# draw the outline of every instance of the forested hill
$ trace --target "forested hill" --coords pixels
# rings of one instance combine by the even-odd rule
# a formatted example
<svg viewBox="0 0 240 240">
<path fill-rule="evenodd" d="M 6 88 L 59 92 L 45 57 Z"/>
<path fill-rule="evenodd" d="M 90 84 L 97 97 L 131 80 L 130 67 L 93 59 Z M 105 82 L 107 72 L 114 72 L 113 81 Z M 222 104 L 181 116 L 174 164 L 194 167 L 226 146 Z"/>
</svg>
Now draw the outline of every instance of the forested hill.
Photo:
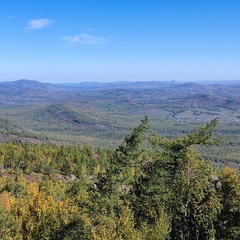
<svg viewBox="0 0 240 240">
<path fill-rule="evenodd" d="M 227 167 L 217 170 L 212 169 L 208 161 L 201 159 L 195 147 L 208 147 L 219 142 L 219 138 L 214 137 L 214 130 L 218 121 L 213 120 L 192 132 L 179 137 L 167 138 L 149 131 L 149 121 L 147 116 L 130 132 L 116 149 L 95 149 L 90 146 L 39 144 L 31 144 L 26 142 L 6 143 L 0 144 L 0 239 L 30 239 L 73 240 L 77 239 L 88 240 L 166 240 L 191 240 L 195 239 L 204 240 L 222 239 L 227 240 L 240 240 L 240 179 L 236 169 Z"/>
<path fill-rule="evenodd" d="M 94 99 L 97 95 L 100 99 L 106 97 L 103 95 L 108 94 L 109 99 L 122 92 L 122 97 L 130 95 L 135 99 L 147 94 L 148 100 L 153 99 L 154 101 L 157 97 L 160 99 L 182 99 L 187 107 L 201 106 L 197 103 L 202 101 L 210 107 L 218 107 L 226 108 L 226 106 L 233 108 L 238 108 L 238 104 L 240 99 L 240 81 L 203 83 L 188 83 L 173 81 L 159 81 L 137 82 L 107 82 L 103 83 L 95 82 L 69 83 L 56 84 L 44 83 L 32 80 L 26 80 L 24 79 L 10 82 L 0 82 L 0 99 L 2 103 L 7 106 L 13 104 L 17 101 L 29 102 L 74 101 L 79 98 L 89 99 L 90 98 Z M 195 99 L 194 104 L 192 103 L 192 99 Z"/>
<path fill-rule="evenodd" d="M 125 81 L 113 82 L 91 82 L 69 83 L 55 83 L 57 84 L 49 83 L 45 83 L 34 80 L 20 79 L 22 80 L 0 82 L 1 93 L 8 91 L 10 93 L 14 90 L 26 89 L 30 90 L 39 89 L 37 90 L 54 91 L 97 91 L 109 89 L 158 89 L 164 92 L 173 93 L 179 92 L 181 93 L 185 92 L 190 94 L 207 92 L 210 94 L 218 93 L 219 95 L 226 96 L 230 96 L 231 95 L 236 97 L 236 94 L 239 93 L 240 81 L 226 81 L 192 82 L 170 81 L 143 81 L 129 82 Z"/>
<path fill-rule="evenodd" d="M 23 79 L 10 82 L 0 82 L 0 141 L 21 139 L 32 142 L 60 142 L 64 144 L 75 143 L 97 147 L 108 147 L 115 149 L 127 133 L 147 114 L 151 120 L 152 129 L 166 137 L 173 137 L 190 132 L 195 128 L 216 118 L 219 123 L 215 131 L 225 139 L 219 144 L 209 149 L 205 149 L 202 153 L 206 158 L 211 159 L 213 164 L 224 165 L 227 161 L 239 168 L 239 161 L 240 147 L 239 143 L 240 133 L 239 127 L 240 121 L 240 81 L 224 82 L 189 82 L 167 81 L 131 82 L 110 82 L 102 83 L 92 82 L 53 84 Z"/>
</svg>

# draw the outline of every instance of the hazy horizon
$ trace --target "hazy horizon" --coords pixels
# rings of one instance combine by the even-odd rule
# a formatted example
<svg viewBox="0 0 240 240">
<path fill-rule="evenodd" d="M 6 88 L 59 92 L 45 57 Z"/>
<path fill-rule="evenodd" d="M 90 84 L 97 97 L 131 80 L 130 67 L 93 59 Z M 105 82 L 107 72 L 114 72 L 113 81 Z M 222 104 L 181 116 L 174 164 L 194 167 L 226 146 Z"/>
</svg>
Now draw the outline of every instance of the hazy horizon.
<svg viewBox="0 0 240 240">
<path fill-rule="evenodd" d="M 198 0 L 194 1 L 190 0 L 181 1 L 177 0 L 114 0 L 88 0 L 33 1 L 23 0 L 1 0 L 0 31 L 1 35 L 0 46 L 1 55 L 0 62 L 1 67 L 0 76 L 0 81 L 14 81 L 20 79 L 28 79 L 43 82 L 58 83 L 136 81 L 206 81 L 238 81 L 240 77 L 240 30 L 240 0 Z"/>
<path fill-rule="evenodd" d="M 1 81 L 0 79 L 0 83 L 13 83 L 15 82 L 24 80 L 25 81 L 30 81 L 37 82 L 45 84 L 45 83 L 48 84 L 72 84 L 91 83 L 105 84 L 110 83 L 125 83 L 123 82 L 130 83 L 136 83 L 140 82 L 144 83 L 149 82 L 168 82 L 185 83 L 189 83 L 206 84 L 217 83 L 221 84 L 230 83 L 240 83 L 240 79 L 233 80 L 229 79 L 223 80 L 191 80 L 193 81 L 189 80 L 145 80 L 139 81 L 137 80 L 131 81 L 126 80 L 112 81 L 72 81 L 74 82 L 68 81 L 42 81 L 34 79 L 15 79 L 17 80 L 13 80 Z"/>
</svg>

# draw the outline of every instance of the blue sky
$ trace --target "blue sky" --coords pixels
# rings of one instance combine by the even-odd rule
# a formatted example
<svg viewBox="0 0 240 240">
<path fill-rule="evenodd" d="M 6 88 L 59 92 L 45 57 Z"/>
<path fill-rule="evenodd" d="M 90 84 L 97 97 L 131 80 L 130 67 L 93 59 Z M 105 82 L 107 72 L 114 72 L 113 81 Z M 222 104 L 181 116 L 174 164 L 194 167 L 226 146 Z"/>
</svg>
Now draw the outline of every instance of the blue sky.
<svg viewBox="0 0 240 240">
<path fill-rule="evenodd" d="M 175 80 L 193 81 L 202 80 L 240 80 L 240 0 L 0 0 L 0 81 L 5 81 L 21 79 L 30 79 L 45 82 L 122 81 Z"/>
</svg>

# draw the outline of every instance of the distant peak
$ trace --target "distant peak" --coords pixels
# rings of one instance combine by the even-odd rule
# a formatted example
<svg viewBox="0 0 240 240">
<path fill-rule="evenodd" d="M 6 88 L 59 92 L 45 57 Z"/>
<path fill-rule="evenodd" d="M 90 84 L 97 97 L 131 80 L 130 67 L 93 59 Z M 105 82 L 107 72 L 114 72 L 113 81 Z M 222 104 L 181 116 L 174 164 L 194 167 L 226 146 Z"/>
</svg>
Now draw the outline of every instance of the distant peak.
<svg viewBox="0 0 240 240">
<path fill-rule="evenodd" d="M 35 80 L 24 79 L 20 79 L 15 81 L 16 82 L 28 82 L 28 83 L 32 82 L 37 83 L 41 83 Z"/>
</svg>

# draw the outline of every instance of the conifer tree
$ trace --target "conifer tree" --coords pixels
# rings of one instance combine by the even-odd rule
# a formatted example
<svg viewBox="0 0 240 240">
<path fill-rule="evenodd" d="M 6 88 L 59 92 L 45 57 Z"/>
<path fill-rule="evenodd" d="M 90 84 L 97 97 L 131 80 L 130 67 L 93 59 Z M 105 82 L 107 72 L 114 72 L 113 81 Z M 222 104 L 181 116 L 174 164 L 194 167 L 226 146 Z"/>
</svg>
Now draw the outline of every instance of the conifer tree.
<svg viewBox="0 0 240 240">
<path fill-rule="evenodd" d="M 217 239 L 231 240 L 235 240 L 240 239 L 240 179 L 238 174 L 236 170 L 229 167 L 224 167 L 220 176 L 219 180 L 220 185 L 218 191 L 222 207 L 221 211 L 218 217 L 216 224 L 216 233 Z"/>
<path fill-rule="evenodd" d="M 164 207 L 171 217 L 172 226 L 171 229 L 171 239 L 212 239 L 214 236 L 214 228 L 213 224 L 216 219 L 216 216 L 220 207 L 218 199 L 215 193 L 211 188 L 211 170 L 209 165 L 205 162 L 201 161 L 194 149 L 194 145 L 210 145 L 220 141 L 212 139 L 213 130 L 216 125 L 216 119 L 210 123 L 196 131 L 185 136 L 173 139 L 167 139 L 156 134 L 153 134 L 150 139 L 153 149 L 152 158 L 145 167 L 143 176 L 135 187 L 136 200 L 135 205 L 135 209 L 138 220 L 138 224 L 142 221 L 154 222 L 157 216 L 161 214 L 161 209 Z"/>
</svg>

